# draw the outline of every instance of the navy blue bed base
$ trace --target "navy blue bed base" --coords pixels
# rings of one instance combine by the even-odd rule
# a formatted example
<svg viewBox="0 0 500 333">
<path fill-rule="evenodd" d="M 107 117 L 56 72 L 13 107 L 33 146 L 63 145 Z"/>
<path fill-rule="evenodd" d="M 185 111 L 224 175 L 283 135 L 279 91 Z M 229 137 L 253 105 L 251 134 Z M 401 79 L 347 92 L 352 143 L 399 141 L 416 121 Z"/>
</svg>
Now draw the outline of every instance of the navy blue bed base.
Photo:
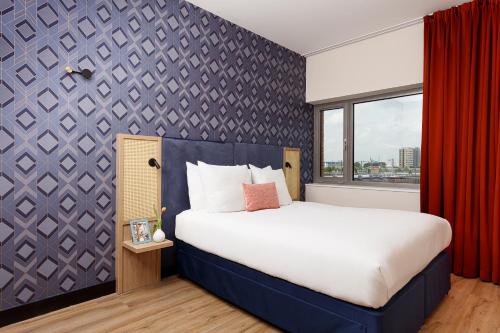
<svg viewBox="0 0 500 333">
<path fill-rule="evenodd" d="M 381 309 L 373 309 L 352 304 L 308 289 L 203 251 L 177 239 L 177 260 L 180 275 L 196 283 L 216 295 L 285 331 L 294 332 L 331 332 L 404 333 L 417 332 L 426 319 L 446 295 L 450 288 L 450 269 L 448 253 L 442 251 L 421 273 L 416 276 Z"/>
<path fill-rule="evenodd" d="M 450 267 L 448 255 L 444 252 L 439 255 L 419 274 L 415 277 L 381 309 L 372 309 L 351 304 L 271 276 L 200 250 L 179 240 L 174 240 L 174 249 L 170 248 L 162 250 L 162 276 L 169 275 L 177 272 L 215 294 L 282 329 L 291 332 L 390 332 L 399 333 L 416 332 L 450 289 Z M 251 164 L 261 167 L 269 165 L 276 169 L 282 167 L 282 147 L 275 146 L 237 143 L 223 143 L 164 138 L 162 148 L 162 200 L 167 209 L 164 219 L 163 229 L 169 239 L 175 239 L 175 219 L 176 215 L 189 208 L 189 201 L 186 176 L 186 161 L 195 162 L 199 160 L 209 163 L 223 165 Z"/>
</svg>

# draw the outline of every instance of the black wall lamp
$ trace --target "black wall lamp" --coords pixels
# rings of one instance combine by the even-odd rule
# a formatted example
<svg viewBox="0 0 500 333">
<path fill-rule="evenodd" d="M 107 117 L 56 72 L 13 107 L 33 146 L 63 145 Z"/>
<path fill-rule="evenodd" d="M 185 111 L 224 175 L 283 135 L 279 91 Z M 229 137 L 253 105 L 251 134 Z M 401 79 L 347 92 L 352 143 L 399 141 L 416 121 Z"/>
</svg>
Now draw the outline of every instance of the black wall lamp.
<svg viewBox="0 0 500 333">
<path fill-rule="evenodd" d="M 155 158 L 150 158 L 148 162 L 149 166 L 154 167 L 156 167 L 156 169 L 160 169 L 161 167 L 160 165 Z"/>
<path fill-rule="evenodd" d="M 71 75 L 72 74 L 77 74 L 82 75 L 85 79 L 89 80 L 92 76 L 93 73 L 88 69 L 84 69 L 80 71 L 76 71 L 71 68 L 70 66 L 66 66 L 65 69 L 66 72 Z"/>
</svg>

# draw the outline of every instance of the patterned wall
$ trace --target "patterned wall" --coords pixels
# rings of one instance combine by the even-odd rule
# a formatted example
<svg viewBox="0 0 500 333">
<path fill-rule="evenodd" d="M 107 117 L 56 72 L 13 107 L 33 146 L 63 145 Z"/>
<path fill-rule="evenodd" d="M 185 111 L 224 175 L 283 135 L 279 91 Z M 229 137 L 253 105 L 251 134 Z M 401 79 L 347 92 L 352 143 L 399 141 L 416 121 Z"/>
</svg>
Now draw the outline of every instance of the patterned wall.
<svg viewBox="0 0 500 333">
<path fill-rule="evenodd" d="M 0 4 L 1 20 L 0 56 L 0 310 L 13 307 L 114 279 L 114 136 L 120 132 L 208 140 L 302 146 L 303 183 L 312 180 L 312 107 L 305 103 L 305 58 L 183 1 L 171 0 L 142 1 L 110 0 L 83 1 L 71 0 L 2 0 Z M 91 81 L 65 74 L 63 69 L 67 64 L 95 71 Z"/>
</svg>

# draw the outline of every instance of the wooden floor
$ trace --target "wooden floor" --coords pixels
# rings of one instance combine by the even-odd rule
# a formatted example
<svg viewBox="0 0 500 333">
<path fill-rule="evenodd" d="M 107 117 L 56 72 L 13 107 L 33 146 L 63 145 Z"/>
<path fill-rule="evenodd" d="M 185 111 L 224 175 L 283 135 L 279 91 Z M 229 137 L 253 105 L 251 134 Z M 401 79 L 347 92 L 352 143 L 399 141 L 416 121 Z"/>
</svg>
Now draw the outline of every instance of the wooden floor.
<svg viewBox="0 0 500 333">
<path fill-rule="evenodd" d="M 164 280 L 157 286 L 120 296 L 111 295 L 70 307 L 0 329 L 0 333 L 9 332 L 93 332 L 257 332 L 278 332 L 278 330 L 250 315 L 222 301 L 189 282 L 176 277 Z M 465 279 L 452 276 L 452 289 L 448 296 L 422 328 L 421 332 L 475 332 L 500 333 L 500 287 L 474 279 Z"/>
</svg>

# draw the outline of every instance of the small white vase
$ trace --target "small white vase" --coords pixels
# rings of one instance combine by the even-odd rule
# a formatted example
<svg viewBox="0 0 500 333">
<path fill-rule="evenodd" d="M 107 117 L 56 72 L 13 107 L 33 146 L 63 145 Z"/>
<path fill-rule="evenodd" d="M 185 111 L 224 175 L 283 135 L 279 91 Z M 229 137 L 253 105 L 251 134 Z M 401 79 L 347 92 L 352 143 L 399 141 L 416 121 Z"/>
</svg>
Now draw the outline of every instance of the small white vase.
<svg viewBox="0 0 500 333">
<path fill-rule="evenodd" d="M 165 233 L 160 229 L 158 229 L 154 232 L 153 237 L 154 242 L 161 242 L 165 240 Z"/>
</svg>

